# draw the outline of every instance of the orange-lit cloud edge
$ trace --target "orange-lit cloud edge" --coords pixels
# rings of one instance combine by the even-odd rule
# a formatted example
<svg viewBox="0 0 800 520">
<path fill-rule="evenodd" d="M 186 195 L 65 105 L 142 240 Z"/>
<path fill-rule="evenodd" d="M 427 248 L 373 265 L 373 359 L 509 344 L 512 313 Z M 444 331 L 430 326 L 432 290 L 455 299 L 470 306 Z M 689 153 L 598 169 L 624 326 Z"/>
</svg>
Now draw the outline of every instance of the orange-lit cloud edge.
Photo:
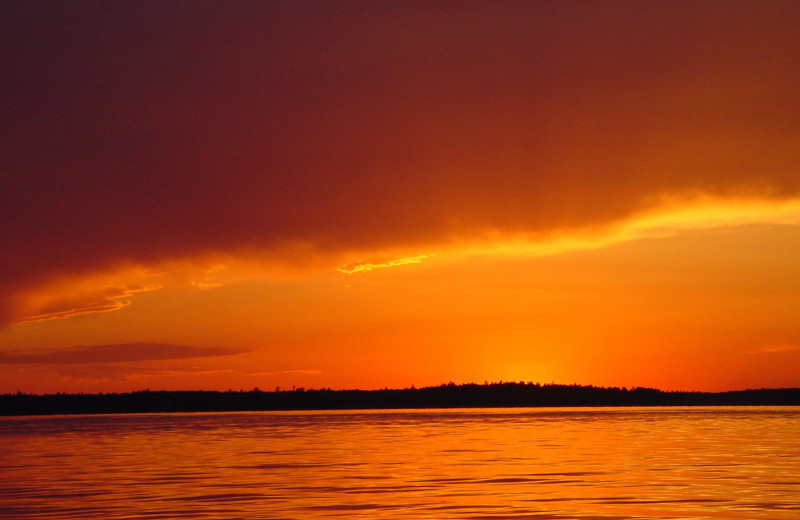
<svg viewBox="0 0 800 520">
<path fill-rule="evenodd" d="M 19 323 L 64 319 L 86 314 L 118 311 L 131 305 L 138 294 L 165 289 L 180 290 L 211 290 L 215 287 L 257 279 L 315 276 L 331 272 L 340 276 L 368 276 L 371 271 L 402 268 L 412 264 L 455 262 L 474 256 L 519 257 L 540 257 L 580 250 L 594 250 L 636 240 L 672 237 L 685 232 L 761 224 L 778 225 L 800 225 L 800 198 L 769 199 L 765 198 L 717 198 L 709 196 L 682 197 L 674 196 L 659 196 L 650 209 L 610 223 L 595 226 L 535 233 L 487 228 L 465 236 L 443 237 L 440 243 L 401 244 L 390 250 L 350 250 L 346 248 L 322 253 L 311 244 L 291 244 L 283 251 L 254 249 L 213 253 L 171 260 L 153 265 L 122 265 L 106 270 L 56 279 L 18 295 L 16 314 L 12 322 Z"/>
</svg>

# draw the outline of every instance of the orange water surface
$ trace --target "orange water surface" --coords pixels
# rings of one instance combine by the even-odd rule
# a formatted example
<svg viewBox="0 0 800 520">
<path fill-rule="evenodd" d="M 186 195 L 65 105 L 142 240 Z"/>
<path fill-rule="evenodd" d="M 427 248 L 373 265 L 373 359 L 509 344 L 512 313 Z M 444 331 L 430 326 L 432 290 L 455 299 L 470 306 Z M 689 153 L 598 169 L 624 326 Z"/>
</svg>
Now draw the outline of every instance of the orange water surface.
<svg viewBox="0 0 800 520">
<path fill-rule="evenodd" d="M 0 418 L 0 517 L 12 519 L 183 519 L 496 519 L 756 519 L 785 520 L 800 518 L 800 408 L 724 408 L 499 409 L 123 415 Z"/>
</svg>

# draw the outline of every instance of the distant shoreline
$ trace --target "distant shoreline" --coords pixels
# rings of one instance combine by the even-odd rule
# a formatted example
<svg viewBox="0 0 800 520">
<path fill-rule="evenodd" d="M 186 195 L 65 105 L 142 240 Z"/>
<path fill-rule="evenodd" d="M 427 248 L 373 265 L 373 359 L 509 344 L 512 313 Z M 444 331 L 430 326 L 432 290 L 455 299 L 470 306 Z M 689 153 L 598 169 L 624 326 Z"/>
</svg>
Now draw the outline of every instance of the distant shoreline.
<svg viewBox="0 0 800 520">
<path fill-rule="evenodd" d="M 512 382 L 457 385 L 453 383 L 421 388 L 366 390 L 303 389 L 264 391 L 257 389 L 246 391 L 155 391 L 147 390 L 123 393 L 79 394 L 50 394 L 40 395 L 19 393 L 0 395 L 0 416 L 79 414 L 162 413 L 195 412 L 388 409 L 462 408 L 539 407 L 668 406 L 755 406 L 800 405 L 800 388 L 758 389 L 722 392 L 663 391 L 650 388 L 628 388 Z"/>
</svg>

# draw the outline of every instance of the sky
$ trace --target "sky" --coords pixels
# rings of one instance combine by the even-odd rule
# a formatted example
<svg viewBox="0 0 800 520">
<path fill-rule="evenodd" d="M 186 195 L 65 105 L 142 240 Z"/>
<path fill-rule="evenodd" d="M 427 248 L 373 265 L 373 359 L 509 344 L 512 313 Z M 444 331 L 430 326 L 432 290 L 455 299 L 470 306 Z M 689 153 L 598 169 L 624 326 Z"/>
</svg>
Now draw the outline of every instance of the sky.
<svg viewBox="0 0 800 520">
<path fill-rule="evenodd" d="M 242 1 L 102 2 L 0 1 L 0 392 L 115 392 L 145 389 L 401 388 L 450 382 L 529 381 L 705 391 L 800 386 L 800 34 L 800 4 L 793 1 L 351 1 Z"/>
</svg>

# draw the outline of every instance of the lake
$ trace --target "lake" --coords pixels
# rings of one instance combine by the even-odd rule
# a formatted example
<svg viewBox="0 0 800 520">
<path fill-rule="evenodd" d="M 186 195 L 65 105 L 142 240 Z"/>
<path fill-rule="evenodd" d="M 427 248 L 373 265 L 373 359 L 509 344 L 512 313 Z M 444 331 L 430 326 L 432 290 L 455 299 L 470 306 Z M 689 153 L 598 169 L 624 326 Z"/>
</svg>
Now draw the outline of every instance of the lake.
<svg viewBox="0 0 800 520">
<path fill-rule="evenodd" d="M 800 407 L 734 407 L 724 408 L 556 408 L 110 415 L 0 418 L 0 518 L 9 519 L 462 519 L 485 520 L 518 519 L 800 519 Z"/>
</svg>

